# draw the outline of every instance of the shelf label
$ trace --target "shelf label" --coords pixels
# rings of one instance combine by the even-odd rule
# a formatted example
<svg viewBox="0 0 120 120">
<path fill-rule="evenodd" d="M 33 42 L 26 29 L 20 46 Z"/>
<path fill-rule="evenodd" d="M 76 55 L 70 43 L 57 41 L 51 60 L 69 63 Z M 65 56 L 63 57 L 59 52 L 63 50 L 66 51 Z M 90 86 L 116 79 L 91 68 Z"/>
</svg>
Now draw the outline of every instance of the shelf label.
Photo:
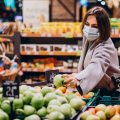
<svg viewBox="0 0 120 120">
<path fill-rule="evenodd" d="M 54 52 L 49 52 L 49 55 L 54 55 Z"/>
<path fill-rule="evenodd" d="M 53 79 L 58 73 L 59 75 L 59 70 L 50 70 L 45 72 L 45 77 L 47 81 L 47 83 L 53 83 Z"/>
<path fill-rule="evenodd" d="M 19 98 L 19 83 L 14 82 L 16 83 L 9 81 L 7 81 L 3 83 L 3 97 L 6 97 L 4 98 L 8 97 Z"/>
</svg>

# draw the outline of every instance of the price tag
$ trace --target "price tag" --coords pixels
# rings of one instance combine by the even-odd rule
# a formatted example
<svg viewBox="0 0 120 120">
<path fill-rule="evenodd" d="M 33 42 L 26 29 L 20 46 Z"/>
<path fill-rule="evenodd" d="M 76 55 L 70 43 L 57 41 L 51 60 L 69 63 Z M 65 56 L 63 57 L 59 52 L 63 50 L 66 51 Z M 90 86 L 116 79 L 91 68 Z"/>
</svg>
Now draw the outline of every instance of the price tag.
<svg viewBox="0 0 120 120">
<path fill-rule="evenodd" d="M 19 83 L 14 82 L 16 83 L 9 81 L 7 81 L 3 83 L 3 97 L 8 97 L 19 98 Z"/>
<path fill-rule="evenodd" d="M 53 83 L 53 79 L 58 73 L 59 75 L 59 70 L 50 70 L 45 72 L 45 77 L 47 81 L 47 83 Z"/>
</svg>

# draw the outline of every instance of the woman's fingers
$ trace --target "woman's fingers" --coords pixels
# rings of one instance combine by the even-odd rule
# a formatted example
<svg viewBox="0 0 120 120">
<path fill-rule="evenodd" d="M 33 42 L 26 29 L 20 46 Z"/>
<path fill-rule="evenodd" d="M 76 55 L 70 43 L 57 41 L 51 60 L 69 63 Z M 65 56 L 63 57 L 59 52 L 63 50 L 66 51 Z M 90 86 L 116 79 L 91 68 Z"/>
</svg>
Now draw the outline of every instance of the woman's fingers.
<svg viewBox="0 0 120 120">
<path fill-rule="evenodd" d="M 77 80 L 75 78 L 73 79 L 68 83 L 65 85 L 66 87 L 70 86 L 71 87 L 75 87 L 77 83 Z"/>
<path fill-rule="evenodd" d="M 71 82 L 73 79 L 73 77 L 69 77 L 65 78 L 64 84 L 65 83 L 66 84 Z"/>
</svg>

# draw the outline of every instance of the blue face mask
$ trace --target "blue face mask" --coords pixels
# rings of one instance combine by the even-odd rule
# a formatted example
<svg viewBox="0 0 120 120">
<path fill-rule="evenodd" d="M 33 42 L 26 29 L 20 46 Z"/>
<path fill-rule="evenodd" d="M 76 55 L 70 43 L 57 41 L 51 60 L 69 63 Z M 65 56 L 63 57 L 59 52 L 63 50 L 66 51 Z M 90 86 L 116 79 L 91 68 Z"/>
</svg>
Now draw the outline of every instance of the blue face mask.
<svg viewBox="0 0 120 120">
<path fill-rule="evenodd" d="M 84 35 L 88 41 L 93 41 L 98 39 L 99 37 L 99 30 L 96 28 L 95 28 L 85 25 L 83 29 L 83 33 Z"/>
</svg>

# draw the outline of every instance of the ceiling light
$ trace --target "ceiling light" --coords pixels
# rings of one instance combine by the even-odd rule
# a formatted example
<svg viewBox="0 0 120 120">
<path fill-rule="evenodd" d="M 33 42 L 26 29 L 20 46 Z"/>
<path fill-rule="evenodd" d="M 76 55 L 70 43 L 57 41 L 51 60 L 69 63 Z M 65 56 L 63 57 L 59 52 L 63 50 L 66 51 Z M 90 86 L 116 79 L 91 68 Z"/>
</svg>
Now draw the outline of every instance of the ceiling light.
<svg viewBox="0 0 120 120">
<path fill-rule="evenodd" d="M 102 0 L 101 5 L 105 5 L 105 1 L 103 1 Z"/>
</svg>

